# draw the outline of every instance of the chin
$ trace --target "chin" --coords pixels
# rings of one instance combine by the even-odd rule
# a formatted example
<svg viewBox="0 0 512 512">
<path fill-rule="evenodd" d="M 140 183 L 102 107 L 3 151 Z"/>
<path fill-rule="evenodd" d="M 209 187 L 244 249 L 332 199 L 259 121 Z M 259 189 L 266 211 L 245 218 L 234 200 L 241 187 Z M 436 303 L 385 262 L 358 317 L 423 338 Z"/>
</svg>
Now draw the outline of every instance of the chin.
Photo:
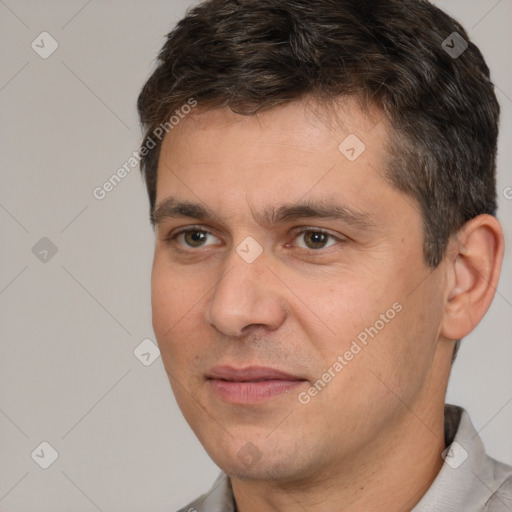
<svg viewBox="0 0 512 512">
<path fill-rule="evenodd" d="M 295 480 L 297 476 L 292 468 L 277 464 L 262 463 L 249 468 L 243 464 L 232 461 L 223 467 L 219 466 L 229 476 L 240 480 L 263 481 L 284 481 Z"/>
<path fill-rule="evenodd" d="M 296 450 L 283 450 L 287 453 L 281 453 L 267 441 L 258 445 L 249 441 L 236 450 L 231 449 L 220 452 L 216 449 L 208 452 L 213 461 L 229 476 L 242 480 L 273 481 L 291 481 L 303 479 L 307 471 L 305 465 L 300 463 L 300 459 Z M 262 445 L 262 449 L 257 447 Z"/>
</svg>

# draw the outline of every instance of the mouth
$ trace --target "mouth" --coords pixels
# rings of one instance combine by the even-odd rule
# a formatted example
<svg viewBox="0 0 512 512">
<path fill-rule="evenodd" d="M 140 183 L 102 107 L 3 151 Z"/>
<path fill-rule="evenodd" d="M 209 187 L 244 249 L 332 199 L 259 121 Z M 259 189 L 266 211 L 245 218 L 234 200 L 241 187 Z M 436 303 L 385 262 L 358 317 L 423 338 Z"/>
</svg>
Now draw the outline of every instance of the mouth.
<svg viewBox="0 0 512 512">
<path fill-rule="evenodd" d="M 256 367 L 236 368 L 228 366 L 217 366 L 206 375 L 208 383 L 215 394 L 224 401 L 233 404 L 251 404 L 264 402 L 274 397 L 288 393 L 308 381 L 300 376 L 293 375 L 276 369 L 264 367 Z"/>
</svg>

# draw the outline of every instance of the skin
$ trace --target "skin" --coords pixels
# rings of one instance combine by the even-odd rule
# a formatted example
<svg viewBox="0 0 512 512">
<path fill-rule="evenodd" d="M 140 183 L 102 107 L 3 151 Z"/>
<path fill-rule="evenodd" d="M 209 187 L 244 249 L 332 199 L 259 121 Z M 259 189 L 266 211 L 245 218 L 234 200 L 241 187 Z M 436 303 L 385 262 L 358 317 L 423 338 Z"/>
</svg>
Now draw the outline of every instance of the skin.
<svg viewBox="0 0 512 512">
<path fill-rule="evenodd" d="M 503 252 L 503 237 L 498 220 L 484 214 L 468 222 L 450 242 L 443 261 L 435 270 L 424 263 L 422 217 L 414 199 L 395 190 L 383 177 L 389 156 L 386 149 L 391 127 L 376 109 L 363 114 L 356 103 L 347 99 L 328 112 L 309 100 L 296 101 L 254 116 L 241 116 L 223 108 L 189 115 L 164 138 L 158 169 L 157 206 L 169 197 L 201 204 L 215 212 L 212 219 L 158 217 L 152 277 L 153 326 L 173 392 L 188 423 L 214 462 L 230 476 L 238 511 L 410 511 L 430 486 L 443 464 L 441 454 L 444 450 L 443 409 L 454 343 L 472 330 L 487 311 L 496 289 Z M 218 364 L 273 367 L 306 379 L 298 388 L 257 404 L 232 405 L 214 393 L 205 375 Z M 257 214 L 282 203 L 328 199 L 366 216 L 364 225 L 337 219 L 293 219 L 270 226 Z M 350 348 L 357 335 L 374 324 L 397 302 L 403 307 L 306 405 L 297 400 Z M 355 161 L 349 161 L 337 147 L 352 132 L 367 146 Z M 264 251 L 250 264 L 235 250 L 250 235 Z M 197 247 L 191 236 L 164 240 L 187 225 L 208 232 Z M 318 242 L 318 228 L 333 235 Z"/>
</svg>

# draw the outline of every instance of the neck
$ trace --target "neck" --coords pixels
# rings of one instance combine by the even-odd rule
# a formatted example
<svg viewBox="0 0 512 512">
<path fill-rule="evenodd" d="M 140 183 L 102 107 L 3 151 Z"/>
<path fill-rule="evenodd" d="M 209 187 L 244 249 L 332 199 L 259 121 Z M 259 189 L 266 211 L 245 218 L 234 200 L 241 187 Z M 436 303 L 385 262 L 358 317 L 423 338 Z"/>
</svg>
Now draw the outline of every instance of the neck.
<svg viewBox="0 0 512 512">
<path fill-rule="evenodd" d="M 232 486 L 238 512 L 318 512 L 328 510 L 359 512 L 371 510 L 375 512 L 400 511 L 410 511 L 420 500 L 435 479 L 443 464 L 441 453 L 445 449 L 444 434 L 444 401 L 428 407 L 415 406 L 413 411 L 408 409 L 387 432 L 382 432 L 375 441 L 367 446 L 364 453 L 359 452 L 337 462 L 336 466 L 323 468 L 321 473 L 299 482 L 249 481 L 232 478 Z"/>
</svg>

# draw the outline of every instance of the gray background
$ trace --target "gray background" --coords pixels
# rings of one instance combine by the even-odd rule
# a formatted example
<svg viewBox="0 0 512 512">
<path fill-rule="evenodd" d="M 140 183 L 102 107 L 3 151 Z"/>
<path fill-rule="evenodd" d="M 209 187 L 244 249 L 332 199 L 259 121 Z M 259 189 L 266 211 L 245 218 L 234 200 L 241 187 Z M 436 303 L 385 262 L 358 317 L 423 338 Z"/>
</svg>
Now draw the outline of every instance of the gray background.
<svg viewBox="0 0 512 512">
<path fill-rule="evenodd" d="M 0 45 L 2 56 L 0 79 L 1 132 L 0 213 L 2 240 L 0 274 L 0 511 L 174 511 L 208 488 L 218 472 L 186 425 L 175 403 L 160 357 L 147 367 L 132 352 L 145 338 L 154 339 L 151 325 L 150 278 L 154 237 L 148 221 L 148 199 L 137 167 L 101 201 L 93 197 L 93 190 L 104 183 L 138 148 L 140 136 L 135 104 L 138 92 L 153 68 L 153 62 L 167 32 L 192 3 L 188 1 L 52 0 L 0 0 Z M 509 250 L 496 298 L 486 318 L 464 342 L 450 382 L 448 401 L 467 408 L 491 455 L 512 464 L 512 345 L 510 341 L 512 309 L 511 259 Z M 462 22 L 488 59 L 503 110 L 500 144 L 498 180 L 501 218 L 510 250 L 512 227 L 512 203 L 503 193 L 511 185 L 512 77 L 510 66 L 512 0 L 447 0 L 435 2 Z M 60 45 L 53 54 L 44 60 L 30 46 L 46 30 Z M 56 461 L 46 470 L 37 464 L 51 455 L 48 449 L 31 454 L 45 440 L 59 453 Z M 46 246 L 34 246 L 45 236 L 57 247 L 56 255 L 42 253 Z"/>
</svg>

